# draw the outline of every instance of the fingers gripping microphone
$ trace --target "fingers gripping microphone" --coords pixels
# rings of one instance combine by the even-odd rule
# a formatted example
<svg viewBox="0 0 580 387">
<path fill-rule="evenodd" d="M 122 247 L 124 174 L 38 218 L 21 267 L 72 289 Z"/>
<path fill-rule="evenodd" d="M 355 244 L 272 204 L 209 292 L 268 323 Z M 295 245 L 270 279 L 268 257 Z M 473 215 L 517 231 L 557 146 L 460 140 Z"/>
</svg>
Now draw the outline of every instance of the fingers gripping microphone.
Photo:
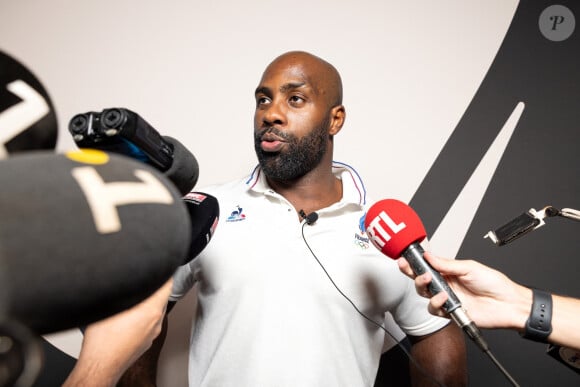
<svg viewBox="0 0 580 387">
<path fill-rule="evenodd" d="M 426 232 L 418 215 L 407 205 L 400 201 L 393 199 L 385 199 L 376 203 L 369 209 L 365 218 L 365 224 L 366 232 L 374 246 L 384 254 L 393 259 L 397 259 L 402 256 L 408 261 L 415 274 L 419 275 L 429 272 L 433 278 L 427 289 L 434 295 L 442 291 L 448 292 L 448 299 L 443 306 L 444 310 L 450 314 L 452 318 L 464 331 L 482 350 L 487 351 L 487 345 L 477 327 L 462 308 L 461 302 L 440 274 L 430 266 L 423 256 L 424 250 L 419 243 L 426 237 Z"/>
<path fill-rule="evenodd" d="M 39 334 L 54 332 L 88 324 L 128 308 L 143 300 L 161 286 L 183 262 L 189 251 L 191 240 L 191 220 L 188 212 L 173 184 L 154 168 L 126 157 L 93 150 L 59 155 L 49 152 L 33 152 L 17 155 L 0 162 L 0 273 L 2 277 L 0 292 L 3 296 L 3 316 L 20 322 Z"/>
</svg>

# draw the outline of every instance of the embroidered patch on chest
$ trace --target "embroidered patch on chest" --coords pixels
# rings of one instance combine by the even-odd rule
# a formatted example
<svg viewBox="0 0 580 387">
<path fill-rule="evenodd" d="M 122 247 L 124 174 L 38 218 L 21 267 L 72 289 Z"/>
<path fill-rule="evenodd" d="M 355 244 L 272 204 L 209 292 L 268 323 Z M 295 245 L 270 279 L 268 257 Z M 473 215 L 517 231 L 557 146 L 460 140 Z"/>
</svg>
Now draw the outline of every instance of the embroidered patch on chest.
<svg viewBox="0 0 580 387">
<path fill-rule="evenodd" d="M 369 239 L 365 236 L 367 235 L 362 235 L 359 233 L 355 233 L 354 236 L 354 243 L 359 247 L 364 250 L 369 248 Z"/>
<path fill-rule="evenodd" d="M 243 208 L 242 208 L 238 205 L 235 210 L 233 210 L 226 220 L 226 222 L 234 222 L 241 221 L 246 219 L 246 215 L 243 212 Z"/>
<path fill-rule="evenodd" d="M 366 216 L 366 212 L 359 220 L 358 230 L 359 231 L 354 234 L 354 243 L 359 247 L 364 250 L 369 248 L 369 239 L 366 234 L 365 232 L 364 221 Z"/>
</svg>

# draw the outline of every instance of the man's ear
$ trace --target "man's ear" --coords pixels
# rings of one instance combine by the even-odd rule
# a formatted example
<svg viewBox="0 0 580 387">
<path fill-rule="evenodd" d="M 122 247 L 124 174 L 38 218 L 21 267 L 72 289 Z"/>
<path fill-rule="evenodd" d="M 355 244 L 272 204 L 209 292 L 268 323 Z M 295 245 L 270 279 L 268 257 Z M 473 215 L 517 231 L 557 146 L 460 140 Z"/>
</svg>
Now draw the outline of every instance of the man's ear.
<svg viewBox="0 0 580 387">
<path fill-rule="evenodd" d="M 337 134 L 341 129 L 345 121 L 346 113 L 345 109 L 343 105 L 337 105 L 331 109 L 330 116 L 331 119 L 329 129 L 329 135 L 333 136 Z"/>
</svg>

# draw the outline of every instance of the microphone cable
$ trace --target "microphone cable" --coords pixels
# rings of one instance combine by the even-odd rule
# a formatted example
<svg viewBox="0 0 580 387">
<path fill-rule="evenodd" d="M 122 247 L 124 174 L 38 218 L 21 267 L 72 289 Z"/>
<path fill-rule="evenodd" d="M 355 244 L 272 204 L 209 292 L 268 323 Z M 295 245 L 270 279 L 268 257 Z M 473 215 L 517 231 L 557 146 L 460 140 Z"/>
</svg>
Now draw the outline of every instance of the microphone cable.
<svg viewBox="0 0 580 387">
<path fill-rule="evenodd" d="M 441 387 L 445 387 L 445 385 L 439 382 L 422 367 L 418 363 L 408 350 L 395 338 L 393 334 L 386 329 L 383 325 L 375 321 L 360 310 L 352 300 L 340 289 L 316 255 L 307 241 L 304 233 L 304 229 L 307 224 L 311 226 L 313 222 L 308 222 L 307 218 L 304 218 L 301 229 L 302 237 L 307 247 L 316 261 L 337 291 L 348 301 L 358 314 L 371 323 L 381 329 L 393 339 L 415 366 L 422 374 Z M 484 350 L 481 346 L 477 346 L 485 352 L 500 371 L 514 387 L 521 387 L 497 359 L 486 345 Z"/>
<path fill-rule="evenodd" d="M 354 308 L 356 312 L 366 320 L 386 333 L 396 342 L 399 347 L 411 361 L 420 372 L 434 383 L 441 387 L 446 387 L 445 385 L 438 381 L 423 368 L 416 360 L 407 349 L 406 347 L 399 342 L 392 333 L 387 330 L 381 323 L 375 321 L 360 310 L 357 306 L 340 288 L 335 282 L 324 266 L 314 252 L 307 241 L 304 233 L 304 229 L 307 224 L 311 224 L 304 218 L 301 229 L 302 237 L 308 249 L 314 258 L 334 287 L 345 300 Z"/>
</svg>

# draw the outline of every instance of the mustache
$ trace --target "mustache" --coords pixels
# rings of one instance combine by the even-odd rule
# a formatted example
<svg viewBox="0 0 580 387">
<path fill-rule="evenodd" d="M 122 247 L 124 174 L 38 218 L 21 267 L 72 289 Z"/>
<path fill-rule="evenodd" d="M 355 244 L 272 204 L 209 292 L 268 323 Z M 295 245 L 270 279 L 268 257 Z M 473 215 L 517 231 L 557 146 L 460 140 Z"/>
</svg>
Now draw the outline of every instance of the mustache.
<svg viewBox="0 0 580 387">
<path fill-rule="evenodd" d="M 257 141 L 261 141 L 261 140 L 266 133 L 271 133 L 284 140 L 292 140 L 293 137 L 290 134 L 286 133 L 275 127 L 267 127 L 255 133 L 255 138 Z"/>
</svg>

